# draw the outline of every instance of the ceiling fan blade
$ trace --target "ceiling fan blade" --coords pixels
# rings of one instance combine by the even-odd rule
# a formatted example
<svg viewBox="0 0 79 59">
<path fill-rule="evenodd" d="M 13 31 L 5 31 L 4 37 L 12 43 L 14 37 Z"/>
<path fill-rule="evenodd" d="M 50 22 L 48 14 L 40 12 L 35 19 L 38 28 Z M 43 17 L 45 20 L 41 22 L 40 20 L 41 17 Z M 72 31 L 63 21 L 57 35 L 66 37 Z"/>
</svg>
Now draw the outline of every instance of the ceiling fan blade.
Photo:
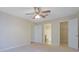
<svg viewBox="0 0 79 59">
<path fill-rule="evenodd" d="M 35 13 L 26 13 L 26 15 L 33 15 Z"/>
<path fill-rule="evenodd" d="M 42 14 L 44 13 L 40 14 L 40 16 L 42 16 L 44 18 L 49 15 L 47 14 Z"/>
<path fill-rule="evenodd" d="M 45 10 L 47 11 L 42 11 L 42 13 L 50 13 L 52 11 L 49 10 Z"/>
</svg>

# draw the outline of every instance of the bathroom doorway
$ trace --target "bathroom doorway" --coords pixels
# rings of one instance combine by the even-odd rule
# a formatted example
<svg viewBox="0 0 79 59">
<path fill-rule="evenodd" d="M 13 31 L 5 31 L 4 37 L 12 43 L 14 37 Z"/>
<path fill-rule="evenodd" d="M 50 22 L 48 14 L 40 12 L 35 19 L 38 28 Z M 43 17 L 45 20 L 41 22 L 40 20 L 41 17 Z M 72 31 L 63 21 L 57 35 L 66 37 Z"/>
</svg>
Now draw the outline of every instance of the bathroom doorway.
<svg viewBox="0 0 79 59">
<path fill-rule="evenodd" d="M 50 30 L 52 29 L 51 26 L 52 28 L 51 24 L 47 23 L 48 24 L 44 24 L 43 29 L 43 43 L 46 44 L 51 45 L 52 43 L 52 39 L 51 35 L 52 31 Z"/>
</svg>

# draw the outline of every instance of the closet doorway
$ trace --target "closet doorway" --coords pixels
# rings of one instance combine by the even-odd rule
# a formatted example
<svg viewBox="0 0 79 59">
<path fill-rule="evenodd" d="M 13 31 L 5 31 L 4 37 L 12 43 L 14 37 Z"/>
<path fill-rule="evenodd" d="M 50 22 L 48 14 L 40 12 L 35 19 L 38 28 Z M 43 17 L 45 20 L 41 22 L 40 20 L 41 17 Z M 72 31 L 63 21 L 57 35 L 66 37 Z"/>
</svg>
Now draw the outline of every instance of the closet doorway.
<svg viewBox="0 0 79 59">
<path fill-rule="evenodd" d="M 68 22 L 60 22 L 60 46 L 63 47 L 68 47 Z"/>
</svg>

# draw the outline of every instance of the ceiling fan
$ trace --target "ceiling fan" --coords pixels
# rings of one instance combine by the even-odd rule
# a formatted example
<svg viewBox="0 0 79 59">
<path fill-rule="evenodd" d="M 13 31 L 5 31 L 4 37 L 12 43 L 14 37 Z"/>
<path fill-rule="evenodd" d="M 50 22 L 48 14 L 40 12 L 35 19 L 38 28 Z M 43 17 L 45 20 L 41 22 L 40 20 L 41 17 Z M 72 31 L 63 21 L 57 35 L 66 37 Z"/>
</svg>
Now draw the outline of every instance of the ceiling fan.
<svg viewBox="0 0 79 59">
<path fill-rule="evenodd" d="M 34 12 L 32 13 L 26 13 L 26 15 L 34 15 L 33 18 L 33 19 L 40 18 L 40 17 L 45 18 L 47 15 L 48 17 L 48 14 L 52 11 L 48 10 L 42 10 L 42 8 L 40 7 L 34 7 Z"/>
</svg>

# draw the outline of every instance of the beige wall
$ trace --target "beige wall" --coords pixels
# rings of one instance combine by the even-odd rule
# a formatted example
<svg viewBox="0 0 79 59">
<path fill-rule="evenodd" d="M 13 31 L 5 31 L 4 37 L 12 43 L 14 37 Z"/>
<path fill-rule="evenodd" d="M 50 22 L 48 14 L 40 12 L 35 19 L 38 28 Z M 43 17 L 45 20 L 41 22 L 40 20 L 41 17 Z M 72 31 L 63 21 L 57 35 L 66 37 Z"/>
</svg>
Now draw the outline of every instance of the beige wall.
<svg viewBox="0 0 79 59">
<path fill-rule="evenodd" d="M 42 35 L 43 37 L 43 32 L 42 28 L 43 28 L 42 24 L 35 24 L 33 28 L 33 40 L 31 41 L 41 43 L 43 42 L 42 37 L 43 39 Z"/>
<path fill-rule="evenodd" d="M 33 25 L 30 21 L 26 21 L 25 19 L 20 18 L 6 14 L 7 13 L 0 12 L 0 50 L 5 50 L 9 48 L 16 47 L 17 46 L 26 45 L 30 44 L 30 42 L 32 38 L 32 29 Z"/>
</svg>

